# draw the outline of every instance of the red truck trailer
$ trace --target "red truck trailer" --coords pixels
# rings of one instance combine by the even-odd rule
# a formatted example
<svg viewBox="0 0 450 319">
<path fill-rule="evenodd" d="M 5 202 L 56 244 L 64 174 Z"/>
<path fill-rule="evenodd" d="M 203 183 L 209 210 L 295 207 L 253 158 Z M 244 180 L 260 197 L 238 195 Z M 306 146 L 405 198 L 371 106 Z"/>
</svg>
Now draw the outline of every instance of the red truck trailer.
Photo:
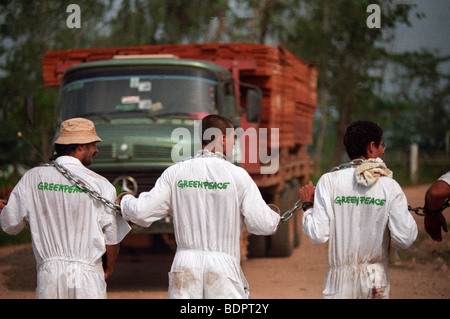
<svg viewBox="0 0 450 319">
<path fill-rule="evenodd" d="M 115 111 L 145 108 L 150 112 L 158 112 L 161 105 L 147 98 L 149 82 L 157 88 L 158 82 L 155 76 L 151 81 L 143 81 L 148 70 L 158 68 L 160 73 L 167 69 L 173 70 L 182 68 L 191 70 L 195 68 L 214 73 L 214 85 L 210 83 L 210 95 L 207 107 L 236 120 L 245 133 L 251 128 L 258 132 L 265 132 L 264 139 L 259 133 L 256 144 L 245 134 L 240 138 L 248 140 L 238 143 L 244 157 L 237 164 L 245 168 L 255 181 L 267 203 L 276 204 L 282 213 L 292 208 L 297 200 L 299 186 L 307 181 L 313 173 L 313 164 L 306 147 L 313 142 L 313 119 L 317 104 L 317 70 L 280 46 L 276 47 L 259 44 L 235 43 L 231 44 L 191 44 L 60 50 L 47 52 L 43 58 L 43 70 L 45 86 L 60 87 L 58 106 L 61 120 L 73 116 L 89 116 L 96 124 L 98 133 L 105 142 L 98 145 L 100 151 L 91 168 L 114 182 L 121 176 L 131 176 L 139 184 L 145 184 L 137 192 L 148 191 L 160 174 L 172 162 L 163 160 L 164 151 L 170 155 L 170 147 L 146 145 L 147 154 L 135 144 L 130 154 L 123 150 L 129 141 L 135 139 L 134 133 L 124 127 L 115 126 L 113 131 L 122 130 L 120 140 L 107 142 L 111 127 L 120 120 L 125 121 L 122 115 L 111 115 L 107 124 L 103 123 L 106 112 L 74 111 L 77 106 L 70 106 L 71 96 L 80 95 L 95 81 L 101 81 L 100 73 L 105 77 L 116 74 L 129 76 L 126 91 L 135 85 L 133 99 L 124 100 L 122 93 L 122 103 L 116 103 Z M 266 256 L 288 256 L 299 244 L 300 218 L 295 214 L 288 222 L 282 224 L 275 235 L 266 237 L 243 234 L 242 249 L 249 257 Z M 159 234 L 169 242 L 173 234 L 169 219 L 162 225 L 151 225 L 149 234 Z M 106 93 L 99 89 L 92 89 L 90 94 L 106 94 L 97 100 L 107 99 Z M 205 109 L 193 110 L 192 114 L 211 112 Z M 192 99 L 200 99 L 203 91 L 199 91 Z M 126 68 L 135 70 L 132 76 L 125 72 Z M 186 119 L 176 119 L 183 125 L 188 125 Z M 139 123 L 133 122 L 134 131 L 139 130 Z M 161 139 L 164 130 L 159 129 L 157 138 Z M 182 100 L 177 106 L 184 110 L 190 106 L 181 106 Z M 258 100 L 259 93 L 259 109 L 252 100 Z M 255 152 L 262 156 L 252 157 Z M 177 75 L 177 84 L 182 77 Z M 148 124 L 145 131 L 151 131 Z M 155 158 L 160 158 L 159 162 L 155 163 Z M 146 165 L 153 160 L 153 165 Z"/>
</svg>

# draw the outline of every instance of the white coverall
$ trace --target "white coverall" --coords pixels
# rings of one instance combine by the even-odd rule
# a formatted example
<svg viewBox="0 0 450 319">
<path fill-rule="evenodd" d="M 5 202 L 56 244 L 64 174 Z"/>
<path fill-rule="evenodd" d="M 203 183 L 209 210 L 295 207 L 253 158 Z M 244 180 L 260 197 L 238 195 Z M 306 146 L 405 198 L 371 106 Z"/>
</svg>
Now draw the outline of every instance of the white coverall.
<svg viewBox="0 0 450 319">
<path fill-rule="evenodd" d="M 450 171 L 448 171 L 448 172 L 439 177 L 438 180 L 441 180 L 445 182 L 450 185 Z"/>
<path fill-rule="evenodd" d="M 329 241 L 328 263 L 324 285 L 323 298 L 389 298 L 390 285 L 387 273 L 387 267 L 389 260 L 389 252 L 393 253 L 395 249 L 406 249 L 413 243 L 417 235 L 417 225 L 408 210 L 406 197 L 397 182 L 391 178 L 384 176 L 380 177 L 370 185 L 366 186 L 358 183 L 355 178 L 355 168 L 349 168 L 325 174 L 321 177 L 316 186 L 314 200 L 314 207 L 306 211 L 303 215 L 303 231 L 315 245 Z"/>
<path fill-rule="evenodd" d="M 166 169 L 150 192 L 141 193 L 138 198 L 128 195 L 124 196 L 121 203 L 123 217 L 141 226 L 147 227 L 155 221 L 172 213 L 177 250 L 169 275 L 169 298 L 248 298 L 248 285 L 240 266 L 240 239 L 244 222 L 249 232 L 258 235 L 272 235 L 276 230 L 281 217 L 267 206 L 254 182 L 245 170 L 230 163 L 214 154 L 204 151 L 203 155 L 176 164 Z"/>
<path fill-rule="evenodd" d="M 106 298 L 106 285 L 102 263 L 102 256 L 105 252 L 105 245 L 113 245 L 119 243 L 131 229 L 127 222 L 100 202 L 91 198 L 89 194 L 82 192 L 71 182 L 53 167 L 35 167 L 24 175 L 13 190 L 8 201 L 0 216 L 2 229 L 9 234 L 16 234 L 20 232 L 28 221 L 32 237 L 32 244 L 37 266 L 37 281 L 36 298 L 77 298 L 81 299 L 94 298 Z M 116 195 L 115 188 L 103 177 L 84 167 L 77 158 L 69 156 L 61 156 L 55 160 L 87 183 L 104 197 L 114 202 Z"/>
</svg>

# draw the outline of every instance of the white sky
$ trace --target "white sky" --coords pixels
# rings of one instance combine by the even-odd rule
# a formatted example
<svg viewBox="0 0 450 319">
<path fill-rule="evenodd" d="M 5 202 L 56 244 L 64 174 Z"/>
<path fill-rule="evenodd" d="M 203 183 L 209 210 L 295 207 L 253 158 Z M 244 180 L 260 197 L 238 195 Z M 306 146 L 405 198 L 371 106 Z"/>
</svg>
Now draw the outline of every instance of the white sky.
<svg viewBox="0 0 450 319">
<path fill-rule="evenodd" d="M 398 1 L 398 3 L 413 3 L 417 4 L 415 11 L 423 12 L 426 16 L 421 19 L 417 19 L 415 15 L 411 15 L 412 26 L 408 27 L 403 25 L 397 28 L 396 39 L 393 49 L 398 52 L 405 51 L 411 51 L 426 48 L 430 49 L 434 48 L 438 49 L 441 55 L 450 55 L 450 0 L 411 0 L 407 1 Z"/>
</svg>

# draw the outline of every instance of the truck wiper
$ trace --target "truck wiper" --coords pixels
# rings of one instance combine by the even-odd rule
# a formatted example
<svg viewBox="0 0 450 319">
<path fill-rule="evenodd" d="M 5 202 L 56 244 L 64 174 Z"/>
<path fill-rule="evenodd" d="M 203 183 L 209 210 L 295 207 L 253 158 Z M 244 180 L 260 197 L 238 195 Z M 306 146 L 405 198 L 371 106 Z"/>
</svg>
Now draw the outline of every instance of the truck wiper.
<svg viewBox="0 0 450 319">
<path fill-rule="evenodd" d="M 105 113 L 93 112 L 88 113 L 82 114 L 79 116 L 88 118 L 97 117 L 98 117 L 104 120 L 105 121 L 109 122 L 112 120 L 108 117 L 107 117 Z"/>
<path fill-rule="evenodd" d="M 197 112 L 166 112 L 168 113 L 163 113 L 155 115 L 159 118 L 160 117 L 168 117 L 179 116 L 192 118 L 196 113 Z"/>
<path fill-rule="evenodd" d="M 150 111 L 142 109 L 142 110 L 136 109 L 138 110 L 119 110 L 107 112 L 93 112 L 82 114 L 79 116 L 88 117 L 98 117 L 104 120 L 104 121 L 111 122 L 112 118 L 109 116 L 112 115 L 123 114 L 140 113 L 144 114 L 147 117 L 155 121 L 157 120 L 157 117 L 153 115 Z"/>
</svg>

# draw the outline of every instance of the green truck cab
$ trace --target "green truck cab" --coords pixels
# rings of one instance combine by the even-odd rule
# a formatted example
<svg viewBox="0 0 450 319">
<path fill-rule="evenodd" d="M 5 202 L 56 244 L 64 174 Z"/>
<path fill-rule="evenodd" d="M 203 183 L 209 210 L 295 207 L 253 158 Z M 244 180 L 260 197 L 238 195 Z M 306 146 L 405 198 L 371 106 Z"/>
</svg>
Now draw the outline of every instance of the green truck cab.
<svg viewBox="0 0 450 319">
<path fill-rule="evenodd" d="M 235 88 L 236 82 L 229 71 L 213 62 L 178 58 L 170 56 L 164 58 L 139 56 L 138 58 L 124 56 L 106 60 L 78 64 L 64 72 L 59 89 L 58 102 L 60 121 L 76 117 L 88 118 L 95 123 L 97 133 L 104 141 L 97 144 L 99 151 L 90 168 L 105 177 L 121 191 L 128 191 L 137 196 L 142 192 L 149 191 L 166 168 L 178 161 L 192 157 L 201 149 L 199 134 L 200 119 L 209 114 L 220 114 L 230 119 L 238 128 L 242 113 L 238 103 Z M 261 92 L 255 87 L 241 84 L 241 90 L 248 94 L 249 107 L 246 119 L 250 122 L 259 120 L 261 108 Z M 146 232 L 165 234 L 174 232 L 170 217 L 150 225 Z M 234 154 L 240 154 L 239 145 L 237 142 Z M 190 134 L 177 134 L 182 129 Z M 145 231 L 135 225 L 136 230 Z"/>
</svg>

